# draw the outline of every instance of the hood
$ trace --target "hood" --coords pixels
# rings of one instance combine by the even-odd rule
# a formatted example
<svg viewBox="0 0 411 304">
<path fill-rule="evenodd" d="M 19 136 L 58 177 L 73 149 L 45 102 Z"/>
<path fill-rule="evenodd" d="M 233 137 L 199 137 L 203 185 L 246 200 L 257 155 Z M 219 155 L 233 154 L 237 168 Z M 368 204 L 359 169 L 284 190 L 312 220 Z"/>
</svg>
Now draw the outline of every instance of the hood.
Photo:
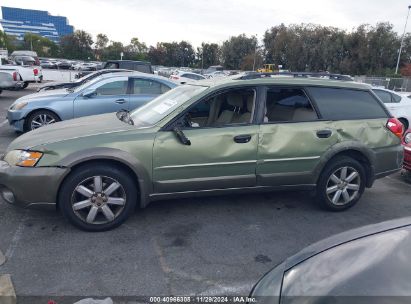
<svg viewBox="0 0 411 304">
<path fill-rule="evenodd" d="M 66 84 L 71 84 L 71 82 L 60 82 L 56 81 L 54 82 L 47 82 L 40 86 L 39 85 L 39 89 L 41 89 L 45 87 L 57 86 L 68 85 Z"/>
<path fill-rule="evenodd" d="M 60 122 L 31 131 L 19 137 L 11 143 L 7 149 L 7 151 L 18 149 L 29 149 L 51 143 L 59 142 L 75 138 L 123 131 L 134 130 L 137 128 L 127 124 L 119 120 L 114 113 L 113 113 L 91 116 Z"/>
<path fill-rule="evenodd" d="M 72 93 L 70 93 L 70 92 L 65 89 L 57 89 L 55 90 L 51 90 L 43 91 L 27 95 L 20 98 L 16 100 L 13 104 L 13 105 L 20 102 L 24 101 L 27 102 L 31 102 L 39 100 L 43 100 L 47 98 L 55 98 L 64 97 Z"/>
</svg>

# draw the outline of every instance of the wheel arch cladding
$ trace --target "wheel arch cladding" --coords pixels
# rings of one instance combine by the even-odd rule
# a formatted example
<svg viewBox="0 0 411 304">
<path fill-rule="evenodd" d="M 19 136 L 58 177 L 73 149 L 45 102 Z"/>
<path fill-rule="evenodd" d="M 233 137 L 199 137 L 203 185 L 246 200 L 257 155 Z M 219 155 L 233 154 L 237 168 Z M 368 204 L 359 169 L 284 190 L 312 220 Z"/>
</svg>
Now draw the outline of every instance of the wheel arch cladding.
<svg viewBox="0 0 411 304">
<path fill-rule="evenodd" d="M 70 168 L 70 172 L 82 166 L 95 163 L 96 164 L 110 165 L 119 167 L 127 171 L 132 177 L 135 180 L 137 189 L 139 194 L 139 200 L 138 205 L 143 208 L 149 203 L 149 195 L 152 191 L 152 186 L 148 172 L 140 161 L 125 151 L 111 148 L 93 148 L 73 153 L 61 160 L 60 165 L 66 167 Z M 66 178 L 71 173 L 68 173 L 60 183 L 58 193 L 60 192 L 60 189 Z M 58 203 L 58 196 L 57 198 L 56 197 Z"/>
<path fill-rule="evenodd" d="M 345 156 L 352 158 L 358 161 L 364 168 L 366 175 L 366 187 L 371 187 L 374 181 L 376 156 L 373 150 L 358 142 L 344 142 L 336 144 L 326 151 L 322 158 L 320 162 L 317 166 L 314 172 L 315 172 L 316 183 L 318 183 L 318 180 L 326 165 L 330 163 L 334 159 L 338 157 Z"/>
</svg>

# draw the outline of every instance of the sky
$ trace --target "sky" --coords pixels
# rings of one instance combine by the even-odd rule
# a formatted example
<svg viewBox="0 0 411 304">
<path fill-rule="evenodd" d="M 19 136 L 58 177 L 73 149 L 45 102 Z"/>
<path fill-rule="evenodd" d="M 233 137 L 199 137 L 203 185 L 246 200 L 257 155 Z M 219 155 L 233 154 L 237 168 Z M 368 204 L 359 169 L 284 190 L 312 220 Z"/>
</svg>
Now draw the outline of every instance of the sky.
<svg viewBox="0 0 411 304">
<path fill-rule="evenodd" d="M 75 28 L 84 30 L 95 36 L 99 33 L 105 33 L 110 40 L 119 41 L 127 44 L 132 37 L 137 37 L 148 45 L 154 45 L 162 40 L 168 42 L 186 40 L 198 47 L 203 41 L 221 43 L 230 37 L 244 33 L 248 35 L 257 35 L 261 40 L 265 31 L 273 26 L 283 23 L 287 25 L 291 24 L 312 23 L 336 27 L 347 30 L 351 30 L 361 24 L 365 23 L 373 25 L 381 21 L 387 21 L 393 24 L 396 31 L 402 34 L 409 4 L 411 6 L 411 0 L 257 0 L 79 0 L 1 0 L 0 5 L 31 9 L 47 10 L 54 15 L 66 16 Z M 411 19 L 406 29 L 411 31 Z"/>
</svg>

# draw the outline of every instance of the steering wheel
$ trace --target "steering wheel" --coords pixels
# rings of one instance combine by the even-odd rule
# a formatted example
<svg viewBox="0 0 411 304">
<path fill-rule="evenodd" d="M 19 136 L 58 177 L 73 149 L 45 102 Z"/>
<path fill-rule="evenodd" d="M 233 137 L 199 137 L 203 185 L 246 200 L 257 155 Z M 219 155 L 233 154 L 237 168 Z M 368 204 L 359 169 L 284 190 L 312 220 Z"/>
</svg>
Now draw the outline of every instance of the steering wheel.
<svg viewBox="0 0 411 304">
<path fill-rule="evenodd" d="M 193 125 L 191 124 L 192 122 L 191 116 L 189 112 L 188 112 L 184 115 L 183 122 L 186 127 L 190 127 Z"/>
</svg>

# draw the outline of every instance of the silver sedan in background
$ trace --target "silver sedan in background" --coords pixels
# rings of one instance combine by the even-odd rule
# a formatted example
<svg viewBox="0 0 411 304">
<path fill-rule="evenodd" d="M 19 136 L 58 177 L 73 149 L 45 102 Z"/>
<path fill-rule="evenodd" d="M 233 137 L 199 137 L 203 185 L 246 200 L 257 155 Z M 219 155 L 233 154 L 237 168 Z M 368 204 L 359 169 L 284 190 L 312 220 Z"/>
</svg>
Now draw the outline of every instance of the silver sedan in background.
<svg viewBox="0 0 411 304">
<path fill-rule="evenodd" d="M 63 120 L 76 118 L 84 116 L 115 112 L 122 110 L 130 111 L 143 105 L 158 96 L 177 86 L 178 85 L 166 78 L 149 74 L 136 72 L 132 73 L 121 73 L 102 75 L 89 82 L 76 88 L 62 89 L 40 92 L 24 96 L 16 100 L 10 107 L 8 111 L 8 120 L 10 125 L 18 132 L 26 132 L 50 124 Z"/>
</svg>

